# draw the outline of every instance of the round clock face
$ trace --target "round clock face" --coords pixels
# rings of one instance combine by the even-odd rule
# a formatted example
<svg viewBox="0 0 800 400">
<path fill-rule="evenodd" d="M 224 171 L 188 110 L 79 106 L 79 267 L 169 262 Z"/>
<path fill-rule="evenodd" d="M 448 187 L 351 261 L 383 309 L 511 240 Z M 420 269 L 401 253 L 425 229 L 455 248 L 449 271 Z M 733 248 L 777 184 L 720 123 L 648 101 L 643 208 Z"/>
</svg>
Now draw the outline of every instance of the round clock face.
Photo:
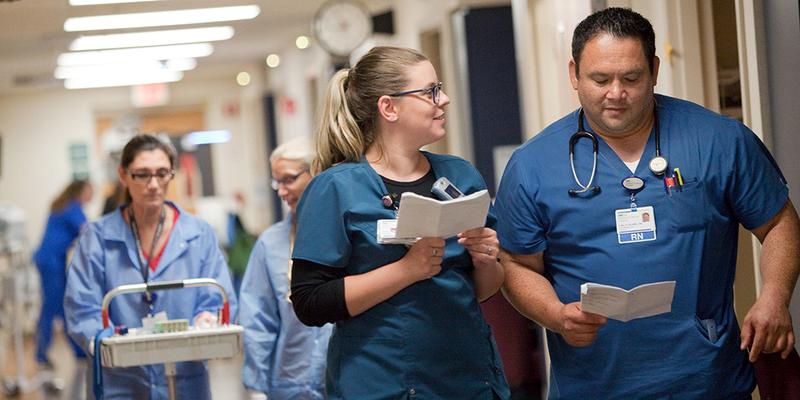
<svg viewBox="0 0 800 400">
<path fill-rule="evenodd" d="M 359 2 L 348 0 L 334 0 L 323 4 L 314 19 L 313 27 L 315 35 L 320 44 L 331 54 L 339 56 L 347 56 L 367 39 L 372 32 L 372 22 L 371 17 L 367 10 Z"/>
</svg>

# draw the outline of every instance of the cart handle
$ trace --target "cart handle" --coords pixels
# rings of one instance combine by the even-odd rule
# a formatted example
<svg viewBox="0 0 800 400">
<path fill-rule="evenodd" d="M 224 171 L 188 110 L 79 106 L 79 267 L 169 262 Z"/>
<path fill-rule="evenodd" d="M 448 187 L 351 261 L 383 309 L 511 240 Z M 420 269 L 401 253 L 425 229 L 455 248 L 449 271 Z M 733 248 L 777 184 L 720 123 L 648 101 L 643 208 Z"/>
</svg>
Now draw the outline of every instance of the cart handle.
<svg viewBox="0 0 800 400">
<path fill-rule="evenodd" d="M 210 278 L 195 278 L 193 279 L 179 280 L 123 285 L 117 287 L 105 294 L 102 303 L 102 310 L 103 328 L 109 327 L 109 314 L 108 310 L 111 300 L 118 295 L 122 294 L 142 292 L 151 292 L 158 291 L 203 286 L 215 286 L 220 290 L 223 300 L 223 306 L 221 312 L 221 320 L 224 325 L 229 324 L 229 302 L 228 295 L 224 287 L 215 280 Z"/>
</svg>

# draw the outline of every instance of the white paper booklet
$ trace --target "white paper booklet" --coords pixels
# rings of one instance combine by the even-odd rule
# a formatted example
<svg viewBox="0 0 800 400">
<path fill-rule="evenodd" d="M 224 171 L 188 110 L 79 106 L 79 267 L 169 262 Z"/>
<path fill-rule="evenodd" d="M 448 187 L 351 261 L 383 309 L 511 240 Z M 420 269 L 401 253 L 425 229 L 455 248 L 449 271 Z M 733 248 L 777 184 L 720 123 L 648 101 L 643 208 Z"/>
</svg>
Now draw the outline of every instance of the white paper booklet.
<svg viewBox="0 0 800 400">
<path fill-rule="evenodd" d="M 403 193 L 398 214 L 396 233 L 397 238 L 441 237 L 448 238 L 468 229 L 484 226 L 488 212 L 490 201 L 489 193 L 485 190 L 451 200 L 443 201 L 425 197 L 409 192 Z"/>
<path fill-rule="evenodd" d="M 635 319 L 647 317 L 670 312 L 674 293 L 675 281 L 664 281 L 640 285 L 630 290 L 626 290 L 618 287 L 593 283 L 585 283 L 581 285 L 581 307 L 583 311 L 601 315 L 625 322 Z"/>
</svg>

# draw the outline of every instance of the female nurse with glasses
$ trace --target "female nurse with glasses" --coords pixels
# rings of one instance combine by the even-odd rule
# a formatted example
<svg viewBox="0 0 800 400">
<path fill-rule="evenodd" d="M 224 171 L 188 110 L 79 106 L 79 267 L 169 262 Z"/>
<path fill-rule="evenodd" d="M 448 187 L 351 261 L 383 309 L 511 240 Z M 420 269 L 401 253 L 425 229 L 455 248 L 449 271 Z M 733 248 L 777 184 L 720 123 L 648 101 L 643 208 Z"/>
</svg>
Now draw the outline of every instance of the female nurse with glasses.
<svg viewBox="0 0 800 400">
<path fill-rule="evenodd" d="M 493 335 L 477 304 L 496 293 L 504 278 L 497 256 L 498 245 L 491 211 L 486 226 L 468 230 L 452 238 L 424 237 L 409 247 L 396 244 L 380 244 L 377 240 L 378 221 L 395 219 L 398 195 L 408 191 L 433 198 L 431 190 L 436 179 L 445 177 L 466 195 L 485 189 L 485 183 L 475 168 L 461 158 L 424 152 L 418 149 L 445 137 L 445 109 L 449 102 L 430 60 L 415 50 L 392 47 L 373 47 L 353 68 L 337 72 L 328 86 L 317 144 L 317 156 L 311 168 L 315 175 L 298 205 L 298 224 L 293 256 L 291 300 L 300 320 L 312 326 L 336 322 L 328 350 L 327 394 L 329 399 L 507 399 L 510 395 Z"/>
<path fill-rule="evenodd" d="M 81 236 L 69 269 L 64 305 L 68 334 L 88 353 L 94 338 L 102 330 L 101 311 L 102 299 L 108 291 L 121 285 L 201 278 L 213 278 L 225 287 L 230 302 L 231 314 L 235 315 L 236 301 L 227 266 L 216 237 L 210 225 L 182 210 L 179 206 L 165 199 L 169 184 L 173 177 L 176 154 L 171 144 L 153 135 L 138 135 L 129 141 L 123 149 L 118 173 L 120 181 L 127 191 L 127 203 L 88 226 Z M 165 312 L 168 319 L 188 319 L 195 325 L 215 324 L 217 310 L 222 306 L 221 294 L 213 288 L 191 288 L 178 291 L 162 291 L 147 295 L 132 294 L 116 297 L 109 306 L 109 316 L 112 326 L 141 327 L 143 319 Z M 102 370 L 105 399 L 139 399 L 168 398 L 163 364 Z M 210 389 L 206 365 L 202 362 L 177 362 L 177 394 L 179 398 L 210 399 Z"/>
</svg>

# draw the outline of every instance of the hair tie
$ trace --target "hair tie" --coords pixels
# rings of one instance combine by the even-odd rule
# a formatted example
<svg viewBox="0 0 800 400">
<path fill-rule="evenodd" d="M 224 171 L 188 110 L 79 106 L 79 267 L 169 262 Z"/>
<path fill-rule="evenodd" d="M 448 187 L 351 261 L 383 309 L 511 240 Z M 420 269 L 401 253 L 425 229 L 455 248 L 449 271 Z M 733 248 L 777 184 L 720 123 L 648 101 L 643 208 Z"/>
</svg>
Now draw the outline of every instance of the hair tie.
<svg viewBox="0 0 800 400">
<path fill-rule="evenodd" d="M 351 74 L 353 70 L 352 68 L 349 68 L 347 74 L 344 79 L 343 83 L 343 87 L 344 91 L 347 91 L 348 90 L 351 77 Z"/>
</svg>

